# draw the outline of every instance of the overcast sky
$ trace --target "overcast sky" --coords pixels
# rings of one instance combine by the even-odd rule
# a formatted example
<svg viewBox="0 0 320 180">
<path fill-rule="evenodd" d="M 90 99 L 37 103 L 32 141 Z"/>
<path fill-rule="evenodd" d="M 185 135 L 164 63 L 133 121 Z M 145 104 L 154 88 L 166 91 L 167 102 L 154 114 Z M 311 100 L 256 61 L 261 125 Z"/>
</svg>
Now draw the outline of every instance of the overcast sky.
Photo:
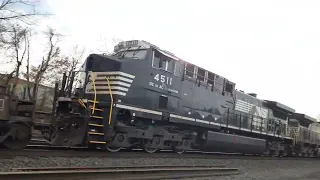
<svg viewBox="0 0 320 180">
<path fill-rule="evenodd" d="M 56 28 L 66 36 L 63 42 L 65 47 L 69 47 L 73 44 L 80 44 L 86 48 L 86 54 L 95 52 L 106 47 L 105 42 L 111 47 L 111 41 L 112 37 L 128 40 L 136 39 L 145 40 L 172 52 L 181 58 L 221 75 L 236 83 L 236 88 L 244 91 L 257 93 L 259 98 L 278 101 L 291 107 L 302 113 L 315 117 L 320 113 L 320 93 L 319 89 L 320 67 L 320 1 L 271 0 L 267 1 L 257 0 L 226 0 L 222 1 L 206 0 L 163 0 L 159 1 L 137 0 L 86 0 L 48 0 L 42 5 L 56 14 L 51 20 L 44 22 Z M 43 23 L 41 27 L 46 27 Z"/>
</svg>

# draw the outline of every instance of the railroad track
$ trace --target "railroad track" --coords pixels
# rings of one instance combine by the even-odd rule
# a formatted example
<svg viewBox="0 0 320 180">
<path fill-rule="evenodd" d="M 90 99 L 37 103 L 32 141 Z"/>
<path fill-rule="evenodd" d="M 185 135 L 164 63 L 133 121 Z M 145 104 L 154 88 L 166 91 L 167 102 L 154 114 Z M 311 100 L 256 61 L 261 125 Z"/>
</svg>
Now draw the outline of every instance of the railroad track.
<svg viewBox="0 0 320 180">
<path fill-rule="evenodd" d="M 163 179 L 190 178 L 201 177 L 224 176 L 236 175 L 243 173 L 237 168 L 228 168 L 223 165 L 217 165 L 215 166 L 144 166 L 136 167 L 132 166 L 110 167 L 60 167 L 38 168 L 19 168 L 11 169 L 11 172 L 0 172 L 0 179 L 5 179 L 9 180 L 18 179 L 22 179 L 26 180 L 31 179 L 44 179 L 48 180 L 73 179 L 95 179 L 99 180 L 106 179 L 137 180 L 142 180 L 146 179 L 150 180 Z"/>
<path fill-rule="evenodd" d="M 150 154 L 139 150 L 131 152 L 119 152 L 115 153 L 100 151 L 96 151 L 92 150 L 88 151 L 80 148 L 78 149 L 30 149 L 18 150 L 14 151 L 0 150 L 0 158 L 11 158 L 19 156 L 28 157 L 83 157 L 94 158 L 92 157 L 113 158 L 177 158 L 200 159 L 206 159 L 210 158 L 215 159 L 231 159 L 236 158 L 236 156 L 230 157 L 226 156 L 212 155 L 192 153 L 188 153 L 179 155 L 173 152 L 159 152 Z"/>
<path fill-rule="evenodd" d="M 99 150 L 89 150 L 85 148 L 77 148 L 57 147 L 38 145 L 34 145 L 22 150 L 10 151 L 4 150 L 0 150 L 0 158 L 11 158 L 19 156 L 28 157 L 85 157 L 89 158 L 93 157 L 112 158 L 170 158 L 201 159 L 226 159 L 263 160 L 318 160 L 318 158 L 291 157 L 265 157 L 250 155 L 224 154 L 212 153 L 188 152 L 184 154 L 177 154 L 172 151 L 162 151 L 150 154 L 151 153 L 147 153 L 140 149 L 129 151 L 122 151 L 115 153 Z"/>
<path fill-rule="evenodd" d="M 119 158 L 178 158 L 201 159 L 205 159 L 209 158 L 214 159 L 239 159 L 262 160 L 304 160 L 317 159 L 319 158 L 309 157 L 264 157 L 256 155 L 243 155 L 235 153 L 204 152 L 198 151 L 189 151 L 183 154 L 177 154 L 171 150 L 162 150 L 155 153 L 150 154 L 145 152 L 141 149 L 125 150 L 115 153 L 107 152 L 99 149 L 95 150 L 82 147 L 74 147 L 56 146 L 52 146 L 48 144 L 46 140 L 39 138 L 33 138 L 30 144 L 23 150 L 12 151 L 0 150 L 0 157 L 12 157 L 16 156 L 37 157 L 96 157 Z"/>
<path fill-rule="evenodd" d="M 30 145 L 49 145 L 47 140 L 46 140 L 42 138 L 32 138 L 30 142 Z"/>
</svg>

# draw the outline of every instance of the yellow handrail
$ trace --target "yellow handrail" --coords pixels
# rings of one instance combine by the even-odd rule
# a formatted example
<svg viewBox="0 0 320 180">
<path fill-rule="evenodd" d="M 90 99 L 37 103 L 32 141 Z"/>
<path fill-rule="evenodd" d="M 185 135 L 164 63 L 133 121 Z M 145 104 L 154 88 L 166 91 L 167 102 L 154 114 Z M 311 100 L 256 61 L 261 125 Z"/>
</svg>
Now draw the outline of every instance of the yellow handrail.
<svg viewBox="0 0 320 180">
<path fill-rule="evenodd" d="M 85 108 L 86 108 L 86 106 L 83 101 L 82 99 L 78 99 L 79 104 Z"/>
<path fill-rule="evenodd" d="M 111 123 L 112 110 L 113 102 L 113 97 L 111 88 L 109 79 L 106 77 L 108 84 L 109 92 L 111 101 L 110 108 L 109 117 L 109 121 L 108 122 L 110 126 Z"/>
<path fill-rule="evenodd" d="M 92 79 L 93 86 L 94 92 L 94 100 L 93 105 L 92 114 L 94 114 L 96 101 L 96 91 L 95 80 L 93 74 L 93 73 L 94 72 L 90 71 Z"/>
</svg>

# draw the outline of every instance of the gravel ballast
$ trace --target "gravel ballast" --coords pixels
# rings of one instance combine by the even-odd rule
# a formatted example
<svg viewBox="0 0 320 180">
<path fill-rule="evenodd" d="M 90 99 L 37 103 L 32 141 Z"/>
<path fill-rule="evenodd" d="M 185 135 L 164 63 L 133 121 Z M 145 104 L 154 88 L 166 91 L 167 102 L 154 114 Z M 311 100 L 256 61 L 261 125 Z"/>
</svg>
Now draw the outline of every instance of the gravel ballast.
<svg viewBox="0 0 320 180">
<path fill-rule="evenodd" d="M 52 167 L 61 166 L 65 167 L 76 166 L 126 166 L 157 165 L 208 165 L 225 164 L 229 167 L 234 167 L 239 168 L 244 173 L 240 175 L 225 177 L 195 178 L 198 180 L 208 180 L 212 179 L 219 180 L 289 180 L 311 180 L 320 179 L 320 161 L 314 160 L 255 160 L 233 159 L 211 159 L 209 156 L 208 159 L 202 159 L 170 158 L 108 158 L 96 157 L 88 158 L 80 157 L 75 157 L 21 157 L 22 156 L 5 159 L 0 159 L 0 166 L 1 171 L 10 171 L 11 168 L 34 167 Z"/>
<path fill-rule="evenodd" d="M 221 177 L 207 178 L 197 178 L 197 180 L 257 180 L 320 180 L 320 161 L 314 160 L 278 160 L 280 161 L 272 160 L 226 160 L 226 163 L 228 166 L 237 167 L 244 173 L 240 175 L 232 176 Z"/>
</svg>

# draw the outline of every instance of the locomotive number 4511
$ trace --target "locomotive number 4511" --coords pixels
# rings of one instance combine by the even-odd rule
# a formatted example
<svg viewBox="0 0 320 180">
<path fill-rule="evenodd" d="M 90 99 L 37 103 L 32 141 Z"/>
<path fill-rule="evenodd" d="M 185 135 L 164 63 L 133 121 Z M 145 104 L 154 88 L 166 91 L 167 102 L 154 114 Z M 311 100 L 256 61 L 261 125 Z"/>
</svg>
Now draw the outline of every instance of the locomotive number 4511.
<svg viewBox="0 0 320 180">
<path fill-rule="evenodd" d="M 154 79 L 157 81 L 161 81 L 159 82 L 165 83 L 169 85 L 172 85 L 172 78 L 167 76 L 163 75 L 156 74 L 154 77 Z"/>
</svg>

